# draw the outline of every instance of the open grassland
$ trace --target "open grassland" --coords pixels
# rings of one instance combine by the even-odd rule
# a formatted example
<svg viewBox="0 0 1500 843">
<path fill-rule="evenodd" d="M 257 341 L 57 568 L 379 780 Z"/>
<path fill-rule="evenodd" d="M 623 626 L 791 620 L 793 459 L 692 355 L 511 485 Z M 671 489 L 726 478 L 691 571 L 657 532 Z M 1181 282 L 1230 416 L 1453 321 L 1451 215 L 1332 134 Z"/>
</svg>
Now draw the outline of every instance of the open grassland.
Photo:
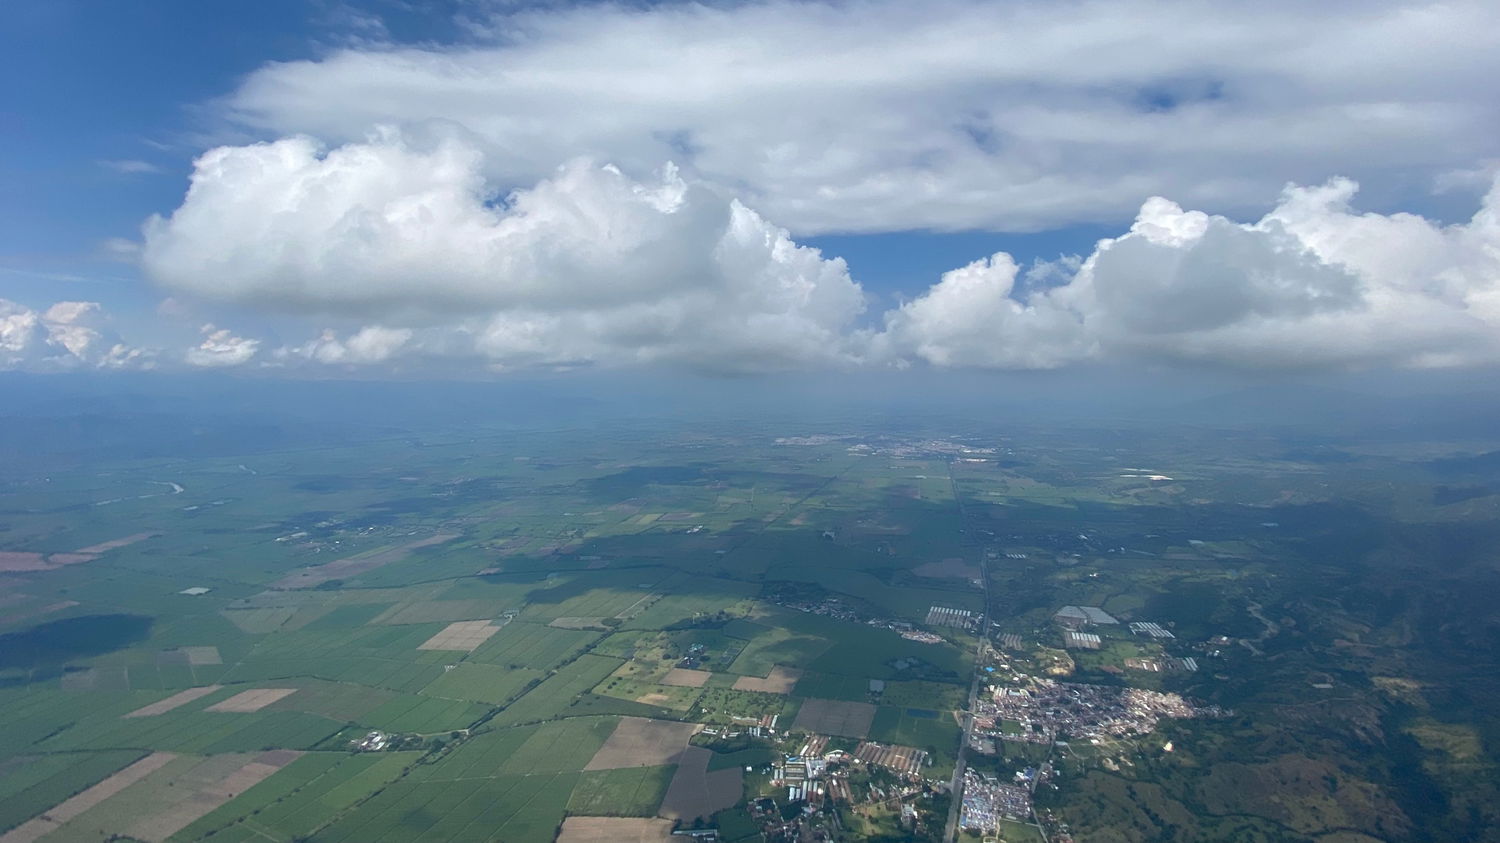
<svg viewBox="0 0 1500 843">
<path fill-rule="evenodd" d="M 931 775 L 940 778 L 945 770 L 951 769 L 960 735 L 960 731 L 949 711 L 888 706 L 883 704 L 876 710 L 867 737 L 880 743 L 910 746 L 927 751 L 932 758 L 935 771 Z"/>
<path fill-rule="evenodd" d="M 699 687 L 661 684 L 621 677 L 618 671 L 591 690 L 595 694 L 683 712 L 689 709 L 701 694 Z"/>
<path fill-rule="evenodd" d="M 712 687 L 704 689 L 692 713 L 693 719 L 706 723 L 723 725 L 742 724 L 746 718 L 757 720 L 767 716 L 780 715 L 779 728 L 786 728 L 800 705 L 799 699 L 777 694 L 749 691 L 737 691 L 730 688 Z"/>
<path fill-rule="evenodd" d="M 884 689 L 879 698 L 881 705 L 908 708 L 915 708 L 944 711 L 958 709 L 966 704 L 968 688 L 962 684 L 924 681 L 893 681 L 885 682 Z"/>
<path fill-rule="evenodd" d="M 731 672 L 745 676 L 766 677 L 779 666 L 795 669 L 805 668 L 832 646 L 832 642 L 822 637 L 800 633 L 780 627 L 744 622 L 734 626 L 732 634 L 749 636 L 748 642 L 730 667 Z"/>
<path fill-rule="evenodd" d="M 1000 823 L 999 836 L 1001 843 L 1045 843 L 1046 839 L 1040 828 L 1035 825 L 1006 819 L 1002 819 Z"/>
</svg>

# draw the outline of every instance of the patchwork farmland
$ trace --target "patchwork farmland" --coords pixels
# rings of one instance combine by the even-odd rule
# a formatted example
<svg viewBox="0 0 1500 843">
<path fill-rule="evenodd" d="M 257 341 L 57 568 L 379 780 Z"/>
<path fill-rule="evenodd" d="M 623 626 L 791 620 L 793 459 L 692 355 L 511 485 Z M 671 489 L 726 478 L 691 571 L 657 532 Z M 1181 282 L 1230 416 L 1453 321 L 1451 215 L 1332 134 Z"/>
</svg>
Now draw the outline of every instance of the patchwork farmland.
<svg viewBox="0 0 1500 843">
<path fill-rule="evenodd" d="M 684 468 L 649 445 L 631 465 L 616 465 L 565 437 L 415 447 L 390 441 L 356 457 L 344 449 L 263 455 L 247 473 L 245 458 L 177 466 L 181 495 L 139 498 L 120 510 L 93 506 L 77 521 L 39 515 L 0 542 L 0 569 L 18 587 L 0 608 L 0 633 L 31 655 L 6 662 L 0 699 L 9 720 L 0 737 L 0 843 L 53 843 L 118 836 L 156 843 L 307 841 L 314 843 L 405 843 L 419 839 L 524 843 L 595 839 L 659 841 L 694 823 L 747 832 L 750 800 L 770 791 L 769 763 L 814 736 L 879 740 L 923 730 L 901 719 L 885 723 L 886 702 L 868 696 L 871 679 L 900 699 L 961 698 L 968 642 L 918 646 L 887 630 L 789 610 L 764 580 L 776 567 L 762 560 L 822 559 L 828 547 L 802 538 L 827 501 L 812 495 L 858 463 L 834 448 L 816 468 L 772 449 L 765 456 L 770 474 L 747 471 L 726 451 L 712 467 Z M 79 478 L 73 502 L 112 499 L 89 478 Z M 123 466 L 113 483 L 137 483 L 145 468 Z M 863 564 L 840 548 L 840 564 Z"/>
</svg>

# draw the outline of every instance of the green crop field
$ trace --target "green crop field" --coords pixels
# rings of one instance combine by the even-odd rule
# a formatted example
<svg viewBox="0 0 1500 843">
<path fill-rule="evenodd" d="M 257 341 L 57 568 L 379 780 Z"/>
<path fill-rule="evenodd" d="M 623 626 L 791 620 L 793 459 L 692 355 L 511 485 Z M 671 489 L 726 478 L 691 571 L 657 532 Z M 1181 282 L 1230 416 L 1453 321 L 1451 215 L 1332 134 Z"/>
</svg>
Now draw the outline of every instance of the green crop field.
<svg viewBox="0 0 1500 843">
<path fill-rule="evenodd" d="M 314 753 L 303 756 L 271 777 L 173 835 L 172 843 L 247 841 L 257 839 L 289 840 L 307 836 L 399 776 L 404 768 L 416 760 L 421 753 L 397 752 L 380 754 Z"/>
<path fill-rule="evenodd" d="M 674 765 L 585 772 L 581 774 L 567 804 L 567 812 L 572 815 L 595 816 L 649 817 L 655 816 L 676 769 Z"/>
<path fill-rule="evenodd" d="M 567 716 L 571 705 L 581 696 L 596 686 L 619 667 L 619 660 L 586 654 L 563 666 L 514 703 L 504 709 L 493 721 L 498 725 L 509 725 L 543 720 L 560 715 Z"/>
<path fill-rule="evenodd" d="M 392 732 L 436 733 L 465 728 L 489 712 L 490 708 L 480 703 L 432 697 L 403 695 L 395 697 L 357 719 L 361 725 Z"/>
<path fill-rule="evenodd" d="M 777 627 L 747 624 L 736 628 L 735 634 L 746 634 L 750 636 L 748 642 L 730 667 L 730 672 L 750 676 L 765 676 L 777 665 L 800 668 L 806 667 L 833 645 L 830 641 L 816 636 L 803 634 Z"/>
<path fill-rule="evenodd" d="M 0 766 L 0 831 L 7 830 L 46 810 L 143 757 L 145 753 L 136 749 L 49 755 L 13 757 Z"/>
<path fill-rule="evenodd" d="M 602 636 L 597 632 L 554 628 L 538 624 L 516 621 L 508 624 L 469 655 L 468 660 L 518 669 L 547 670 L 579 653 Z"/>
<path fill-rule="evenodd" d="M 504 703 L 517 696 L 533 682 L 538 682 L 547 675 L 543 671 L 524 668 L 513 668 L 492 664 L 466 662 L 455 665 L 452 670 L 447 670 L 422 690 L 424 695 L 455 700 L 465 700 L 498 704 Z"/>
<path fill-rule="evenodd" d="M 407 778 L 392 784 L 353 813 L 338 820 L 311 838 L 314 843 L 403 843 L 414 840 L 495 840 L 510 843 L 549 843 L 554 837 L 580 773 L 569 772 L 527 776 L 509 775 L 463 781 L 418 781 Z"/>
</svg>

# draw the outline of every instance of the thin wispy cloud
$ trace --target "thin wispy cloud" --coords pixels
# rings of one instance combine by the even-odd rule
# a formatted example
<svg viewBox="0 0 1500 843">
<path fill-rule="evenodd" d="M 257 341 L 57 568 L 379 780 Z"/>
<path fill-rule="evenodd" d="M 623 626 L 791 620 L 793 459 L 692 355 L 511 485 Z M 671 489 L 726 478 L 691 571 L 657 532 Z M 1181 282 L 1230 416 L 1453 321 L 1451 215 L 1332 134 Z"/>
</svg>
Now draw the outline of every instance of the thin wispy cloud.
<svg viewBox="0 0 1500 843">
<path fill-rule="evenodd" d="M 135 159 L 123 159 L 119 160 L 104 160 L 99 162 L 101 166 L 117 173 L 128 175 L 134 175 L 155 174 L 163 171 L 159 166 L 146 161 Z"/>
</svg>

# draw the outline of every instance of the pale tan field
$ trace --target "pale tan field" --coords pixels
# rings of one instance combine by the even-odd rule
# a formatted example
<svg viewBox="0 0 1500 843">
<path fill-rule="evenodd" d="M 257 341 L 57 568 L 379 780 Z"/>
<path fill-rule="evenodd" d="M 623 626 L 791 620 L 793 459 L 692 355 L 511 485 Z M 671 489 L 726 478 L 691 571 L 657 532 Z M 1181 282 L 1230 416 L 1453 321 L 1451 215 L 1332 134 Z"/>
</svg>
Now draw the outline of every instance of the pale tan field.
<svg viewBox="0 0 1500 843">
<path fill-rule="evenodd" d="M 278 750 L 248 754 L 227 754 L 202 757 L 154 753 L 1 837 L 0 843 L 32 843 L 40 838 L 49 841 L 126 839 L 160 843 L 198 819 L 261 782 L 303 754 L 297 751 Z"/>
<path fill-rule="evenodd" d="M 194 666 L 213 665 L 222 664 L 222 658 L 217 646 L 192 646 L 179 648 L 186 654 L 189 664 Z"/>
<path fill-rule="evenodd" d="M 155 716 L 166 713 L 219 690 L 223 686 L 217 685 L 209 685 L 187 689 L 123 715 L 126 718 L 133 718 Z"/>
<path fill-rule="evenodd" d="M 688 738 L 701 727 L 697 724 L 656 720 L 634 717 L 624 717 L 610 737 L 591 759 L 585 770 L 600 770 L 673 764 L 687 745 Z"/>
<path fill-rule="evenodd" d="M 800 669 L 783 667 L 778 665 L 773 667 L 766 678 L 751 677 L 741 677 L 734 682 L 733 690 L 756 691 L 770 693 L 786 694 L 791 692 L 803 673 Z"/>
<path fill-rule="evenodd" d="M 472 651 L 502 628 L 487 620 L 463 621 L 452 623 L 417 647 L 420 650 L 437 650 Z"/>
<path fill-rule="evenodd" d="M 36 608 L 6 614 L 0 617 L 0 623 L 14 624 L 79 605 L 78 601 L 64 600 Z"/>
<path fill-rule="evenodd" d="M 160 535 L 154 532 L 142 532 L 75 550 L 76 554 L 96 555 Z"/>
<path fill-rule="evenodd" d="M 151 810 L 127 826 L 123 832 L 128 838 L 160 843 L 198 819 L 269 777 L 303 753 L 290 750 L 276 750 L 263 753 L 248 760 L 235 756 L 241 763 L 225 775 L 219 767 L 220 757 L 215 757 L 196 768 L 192 774 L 173 784 L 173 800 L 152 806 Z M 222 758 L 227 763 L 234 763 L 228 758 Z"/>
<path fill-rule="evenodd" d="M 333 580 L 350 578 L 405 558 L 413 550 L 457 539 L 457 534 L 438 534 L 393 548 L 361 556 L 337 560 L 295 572 L 271 584 L 271 588 L 285 590 L 312 588 Z"/>
<path fill-rule="evenodd" d="M 296 688 L 263 688 L 245 691 L 230 697 L 205 709 L 205 711 L 231 713 L 247 713 L 257 711 L 296 692 Z"/>
<path fill-rule="evenodd" d="M 708 671 L 695 670 L 683 668 L 673 668 L 660 680 L 660 684 L 674 686 L 695 688 L 702 687 L 713 674 Z"/>
<path fill-rule="evenodd" d="M 63 690 L 78 691 L 122 691 L 130 689 L 129 668 L 125 666 L 109 666 L 105 667 L 94 667 L 79 671 L 67 671 L 60 680 L 60 685 Z"/>
<path fill-rule="evenodd" d="M 47 564 L 45 555 L 40 553 L 19 551 L 0 551 L 0 571 L 7 572 L 24 572 L 50 570 L 52 566 Z"/>
<path fill-rule="evenodd" d="M 44 813 L 0 836 L 0 843 L 32 843 L 47 834 L 163 767 L 177 757 L 174 753 L 158 752 L 140 760 L 76 795 L 55 806 Z"/>
<path fill-rule="evenodd" d="M 70 565 L 79 564 L 92 561 L 96 558 L 95 554 L 75 552 L 76 553 L 60 553 L 52 554 L 47 557 L 47 562 L 50 567 L 60 567 Z"/>
<path fill-rule="evenodd" d="M 666 843 L 671 840 L 672 821 L 663 819 L 602 817 L 583 817 L 573 816 L 565 819 L 555 843 L 599 843 L 604 840 L 613 843 Z"/>
</svg>

